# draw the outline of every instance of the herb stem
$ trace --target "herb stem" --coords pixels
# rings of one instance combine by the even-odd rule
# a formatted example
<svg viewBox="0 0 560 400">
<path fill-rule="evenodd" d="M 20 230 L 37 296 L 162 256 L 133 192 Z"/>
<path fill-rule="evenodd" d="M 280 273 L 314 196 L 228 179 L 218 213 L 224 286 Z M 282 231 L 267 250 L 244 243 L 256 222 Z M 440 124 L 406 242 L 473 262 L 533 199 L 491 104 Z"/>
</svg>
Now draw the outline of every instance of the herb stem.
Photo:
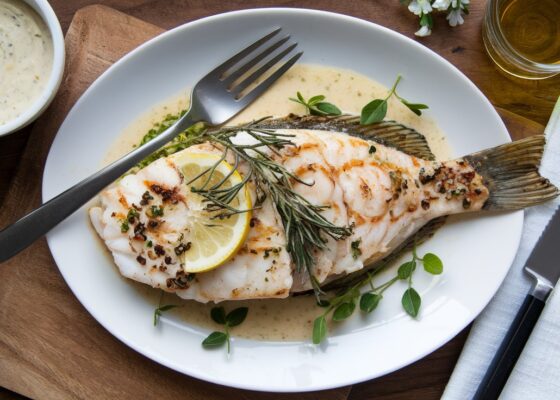
<svg viewBox="0 0 560 400">
<path fill-rule="evenodd" d="M 386 100 L 394 94 L 396 95 L 396 89 L 398 85 L 402 78 L 403 77 L 399 74 L 389 93 L 385 99 Z M 397 97 L 399 97 L 398 95 Z"/>
</svg>

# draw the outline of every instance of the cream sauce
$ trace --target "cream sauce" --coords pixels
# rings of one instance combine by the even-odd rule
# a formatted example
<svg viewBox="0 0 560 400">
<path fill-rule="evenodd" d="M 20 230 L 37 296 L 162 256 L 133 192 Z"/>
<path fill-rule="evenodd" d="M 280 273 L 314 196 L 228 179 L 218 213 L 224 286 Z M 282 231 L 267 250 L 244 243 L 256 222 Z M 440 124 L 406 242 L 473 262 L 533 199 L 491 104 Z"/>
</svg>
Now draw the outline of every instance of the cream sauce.
<svg viewBox="0 0 560 400">
<path fill-rule="evenodd" d="M 348 70 L 312 65 L 294 65 L 269 91 L 230 122 L 232 124 L 245 122 L 265 116 L 284 116 L 290 113 L 302 114 L 306 112 L 303 106 L 289 100 L 299 90 L 305 98 L 320 94 L 326 95 L 326 100 L 336 105 L 346 113 L 359 114 L 363 105 L 376 98 L 384 98 L 388 91 L 386 87 L 362 75 Z M 228 301 L 221 303 L 227 311 L 240 306 L 249 306 L 249 314 L 244 323 L 234 328 L 232 332 L 235 336 L 260 340 L 273 340 L 292 341 L 309 339 L 312 331 L 313 320 L 322 313 L 323 309 L 317 306 L 313 296 L 297 296 L 282 300 L 277 299 L 242 301 Z M 155 107 L 128 126 L 110 149 L 103 161 L 106 165 L 132 149 L 155 123 L 162 120 L 169 113 L 174 114 L 186 108 L 188 102 L 184 94 L 172 98 Z M 444 135 L 433 120 L 424 116 L 418 117 L 397 100 L 390 98 L 387 119 L 395 120 L 425 135 L 434 154 L 441 160 L 450 158 L 451 150 Z M 182 306 L 167 312 L 177 316 L 189 324 L 213 330 L 221 328 L 210 319 L 210 311 L 214 304 L 205 304 L 183 300 L 174 295 L 165 293 L 162 304 L 178 304 Z M 147 287 L 141 293 L 147 293 L 150 302 L 157 304 L 159 292 Z M 418 102 L 422 99 L 410 99 Z"/>
<path fill-rule="evenodd" d="M 31 7 L 21 0 L 0 0 L 0 126 L 16 118 L 33 104 L 43 91 L 51 73 L 53 61 L 53 44 L 51 34 L 45 23 L 37 13 Z"/>
</svg>

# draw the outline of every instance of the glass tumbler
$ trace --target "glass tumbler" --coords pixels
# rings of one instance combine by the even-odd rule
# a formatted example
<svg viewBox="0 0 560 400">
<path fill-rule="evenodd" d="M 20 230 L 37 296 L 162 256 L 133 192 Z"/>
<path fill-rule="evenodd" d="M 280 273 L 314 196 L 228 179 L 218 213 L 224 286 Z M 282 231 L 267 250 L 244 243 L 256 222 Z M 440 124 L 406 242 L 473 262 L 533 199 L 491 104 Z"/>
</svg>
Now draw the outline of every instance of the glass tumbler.
<svg viewBox="0 0 560 400">
<path fill-rule="evenodd" d="M 487 7 L 483 23 L 482 34 L 485 47 L 488 54 L 498 67 L 507 73 L 523 79 L 530 79 L 534 80 L 548 78 L 560 73 L 560 0 L 487 0 Z"/>
</svg>

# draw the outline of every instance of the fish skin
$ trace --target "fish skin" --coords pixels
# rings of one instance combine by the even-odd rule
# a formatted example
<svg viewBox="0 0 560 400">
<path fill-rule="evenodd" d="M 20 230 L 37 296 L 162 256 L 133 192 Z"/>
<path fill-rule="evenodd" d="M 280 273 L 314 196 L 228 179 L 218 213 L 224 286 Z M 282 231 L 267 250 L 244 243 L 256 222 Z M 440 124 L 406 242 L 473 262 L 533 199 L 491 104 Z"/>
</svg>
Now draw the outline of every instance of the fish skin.
<svg viewBox="0 0 560 400">
<path fill-rule="evenodd" d="M 295 146 L 288 146 L 271 156 L 309 185 L 294 182 L 294 190 L 313 204 L 329 207 L 322 214 L 337 226 L 353 226 L 351 236 L 343 240 L 328 239 L 325 251 L 315 253 L 314 275 L 321 284 L 325 284 L 383 258 L 430 220 L 440 216 L 482 209 L 489 193 L 481 178 L 468 163 L 459 160 L 440 163 L 421 159 L 375 142 L 339 133 L 311 130 L 280 130 L 294 135 Z M 237 255 L 215 270 L 197 274 L 191 281 L 186 278 L 175 256 L 170 264 L 145 246 L 145 241 L 134 239 L 132 230 L 120 232 L 121 220 L 133 203 L 137 207 L 147 189 L 157 205 L 163 204 L 161 198 L 149 188 L 154 183 L 180 194 L 185 185 L 181 185 L 181 175 L 170 157 L 156 161 L 134 175 L 129 175 L 100 195 L 101 206 L 90 209 L 90 216 L 94 227 L 113 255 L 114 261 L 124 276 L 176 294 L 184 298 L 203 302 L 241 299 L 282 298 L 294 293 L 308 290 L 311 286 L 307 274 L 296 271 L 286 250 L 286 240 L 281 220 L 269 199 L 253 215 L 254 222 L 245 244 Z M 180 200 L 174 215 L 165 214 L 165 223 L 156 229 L 146 231 L 147 239 L 162 246 L 165 254 L 173 256 L 173 247 L 177 242 L 187 214 Z M 186 152 L 221 152 L 213 146 L 206 144 L 182 150 Z M 141 223 L 149 223 L 143 207 L 139 212 Z M 358 241 L 361 255 L 352 252 L 352 243 Z M 281 249 L 278 253 L 265 255 L 270 248 Z M 144 266 L 136 259 L 139 255 L 147 261 Z M 238 140 L 250 140 L 240 134 Z M 249 188 L 254 198 L 254 189 Z"/>
</svg>

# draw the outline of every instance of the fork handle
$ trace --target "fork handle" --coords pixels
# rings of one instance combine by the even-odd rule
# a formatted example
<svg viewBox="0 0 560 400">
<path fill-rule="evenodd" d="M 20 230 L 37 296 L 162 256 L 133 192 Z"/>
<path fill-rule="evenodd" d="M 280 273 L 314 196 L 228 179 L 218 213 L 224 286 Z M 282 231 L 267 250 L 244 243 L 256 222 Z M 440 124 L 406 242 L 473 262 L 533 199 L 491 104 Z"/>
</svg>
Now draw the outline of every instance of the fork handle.
<svg viewBox="0 0 560 400">
<path fill-rule="evenodd" d="M 139 162 L 171 140 L 187 127 L 199 121 L 192 120 L 190 110 L 176 123 L 152 140 L 127 154 L 123 157 L 73 186 L 42 205 L 38 208 L 20 219 L 0 232 L 0 262 L 6 261 L 33 243 L 86 203 L 104 188 L 117 179 Z"/>
</svg>

